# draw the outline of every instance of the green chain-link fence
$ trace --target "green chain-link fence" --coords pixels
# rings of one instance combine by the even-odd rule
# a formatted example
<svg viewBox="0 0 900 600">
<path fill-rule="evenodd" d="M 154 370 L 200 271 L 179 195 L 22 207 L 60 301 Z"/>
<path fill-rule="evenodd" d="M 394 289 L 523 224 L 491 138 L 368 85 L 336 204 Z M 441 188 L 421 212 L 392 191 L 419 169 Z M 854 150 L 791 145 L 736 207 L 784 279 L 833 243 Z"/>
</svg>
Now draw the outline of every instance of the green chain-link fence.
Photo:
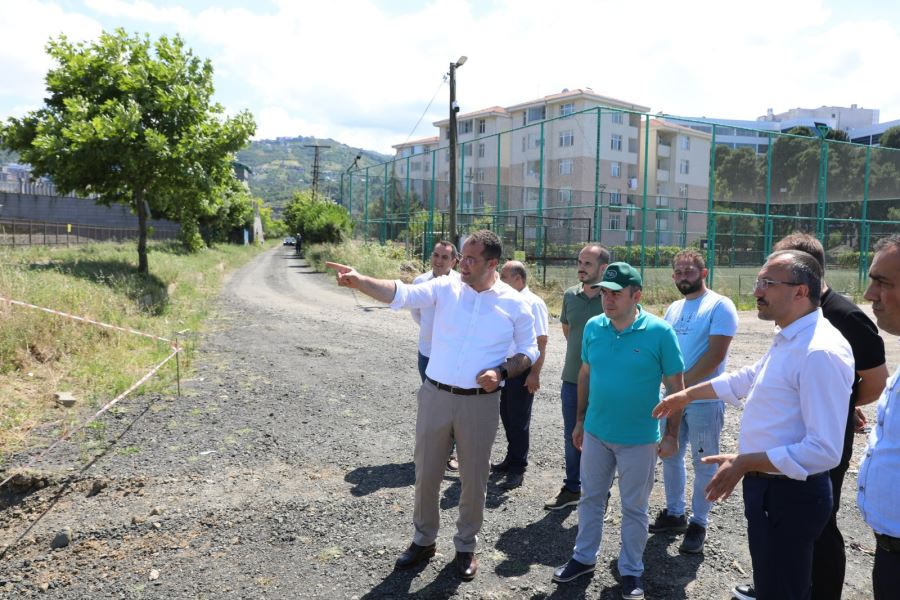
<svg viewBox="0 0 900 600">
<path fill-rule="evenodd" d="M 574 258 L 587 241 L 597 241 L 612 249 L 614 258 L 639 265 L 646 279 L 670 282 L 668 265 L 676 250 L 692 246 L 706 251 L 711 286 L 739 293 L 749 292 L 749 280 L 779 238 L 795 229 L 816 234 L 826 248 L 830 284 L 843 292 L 858 293 L 864 280 L 872 246 L 880 237 L 900 231 L 900 151 L 842 142 L 842 133 L 816 128 L 783 133 L 596 106 L 574 113 L 571 104 L 547 105 L 537 115 L 527 108 L 493 120 L 461 117 L 457 182 L 459 234 L 489 227 L 502 237 L 507 256 L 519 250 L 551 280 L 572 281 Z M 341 181 L 341 203 L 350 210 L 357 239 L 405 242 L 411 255 L 427 256 L 434 240 L 448 236 L 449 154 L 445 137 L 401 146 L 398 159 L 348 173 Z"/>
</svg>

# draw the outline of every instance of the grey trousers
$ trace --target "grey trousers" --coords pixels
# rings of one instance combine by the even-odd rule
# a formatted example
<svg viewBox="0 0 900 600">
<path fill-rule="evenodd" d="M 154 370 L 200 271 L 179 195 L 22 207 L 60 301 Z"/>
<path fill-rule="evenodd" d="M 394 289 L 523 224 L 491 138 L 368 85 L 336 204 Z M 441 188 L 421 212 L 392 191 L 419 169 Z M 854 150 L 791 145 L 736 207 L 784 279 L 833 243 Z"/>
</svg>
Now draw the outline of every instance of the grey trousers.
<svg viewBox="0 0 900 600">
<path fill-rule="evenodd" d="M 438 389 L 426 380 L 419 390 L 414 461 L 415 471 L 414 543 L 425 546 L 435 542 L 440 524 L 440 489 L 452 440 L 456 442 L 461 488 L 457 533 L 454 537 L 455 549 L 460 552 L 474 552 L 483 517 L 492 446 L 496 436 L 499 420 L 499 392 L 467 396 L 453 394 Z"/>
</svg>

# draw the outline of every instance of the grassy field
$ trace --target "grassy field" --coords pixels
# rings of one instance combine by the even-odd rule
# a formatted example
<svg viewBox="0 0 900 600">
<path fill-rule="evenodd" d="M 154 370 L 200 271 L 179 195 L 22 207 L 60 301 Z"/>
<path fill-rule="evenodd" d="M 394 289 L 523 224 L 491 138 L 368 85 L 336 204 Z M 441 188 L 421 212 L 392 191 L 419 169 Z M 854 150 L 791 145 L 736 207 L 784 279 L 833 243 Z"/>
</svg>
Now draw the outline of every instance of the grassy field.
<svg viewBox="0 0 900 600">
<path fill-rule="evenodd" d="M 253 247 L 223 245 L 194 254 L 185 254 L 176 243 L 152 243 L 149 256 L 150 274 L 144 277 L 136 272 L 137 255 L 134 244 L 102 243 L 70 248 L 38 247 L 0 250 L 0 296 L 170 338 L 180 330 L 198 331 L 229 271 L 247 262 L 260 251 Z M 0 466 L 5 456 L 35 439 L 35 428 L 48 437 L 56 437 L 62 429 L 116 396 L 171 353 L 168 344 L 108 330 L 0 301 Z M 145 385 L 145 390 L 160 390 L 170 387 L 176 373 L 173 362 Z M 53 400 L 54 392 L 71 391 L 78 400 L 77 409 L 59 409 Z M 189 337 L 182 355 L 182 367 L 190 363 L 191 350 Z"/>
</svg>

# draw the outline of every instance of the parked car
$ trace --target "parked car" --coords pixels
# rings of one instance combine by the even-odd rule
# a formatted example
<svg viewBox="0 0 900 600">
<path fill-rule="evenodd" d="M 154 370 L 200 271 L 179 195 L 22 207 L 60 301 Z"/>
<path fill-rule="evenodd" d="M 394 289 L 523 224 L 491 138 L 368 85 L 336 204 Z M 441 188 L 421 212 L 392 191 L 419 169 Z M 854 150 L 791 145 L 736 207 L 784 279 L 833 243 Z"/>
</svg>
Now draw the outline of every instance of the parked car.
<svg viewBox="0 0 900 600">
<path fill-rule="evenodd" d="M 294 237 L 290 237 L 285 237 L 283 240 L 283 245 L 288 246 L 294 246 L 296 241 Z"/>
</svg>

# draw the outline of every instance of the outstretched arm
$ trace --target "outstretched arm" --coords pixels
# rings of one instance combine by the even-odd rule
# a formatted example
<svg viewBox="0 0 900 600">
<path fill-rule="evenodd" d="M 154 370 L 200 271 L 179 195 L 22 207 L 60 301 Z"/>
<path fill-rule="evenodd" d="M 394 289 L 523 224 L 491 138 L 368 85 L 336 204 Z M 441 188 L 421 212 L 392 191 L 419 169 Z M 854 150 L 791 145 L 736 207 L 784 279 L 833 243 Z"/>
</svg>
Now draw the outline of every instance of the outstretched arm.
<svg viewBox="0 0 900 600">
<path fill-rule="evenodd" d="M 377 279 L 359 274 L 353 267 L 331 262 L 325 262 L 326 268 L 335 270 L 337 273 L 337 282 L 339 286 L 356 289 L 380 302 L 389 303 L 393 300 L 396 293 L 396 283 L 391 280 L 387 280 Z"/>
</svg>

